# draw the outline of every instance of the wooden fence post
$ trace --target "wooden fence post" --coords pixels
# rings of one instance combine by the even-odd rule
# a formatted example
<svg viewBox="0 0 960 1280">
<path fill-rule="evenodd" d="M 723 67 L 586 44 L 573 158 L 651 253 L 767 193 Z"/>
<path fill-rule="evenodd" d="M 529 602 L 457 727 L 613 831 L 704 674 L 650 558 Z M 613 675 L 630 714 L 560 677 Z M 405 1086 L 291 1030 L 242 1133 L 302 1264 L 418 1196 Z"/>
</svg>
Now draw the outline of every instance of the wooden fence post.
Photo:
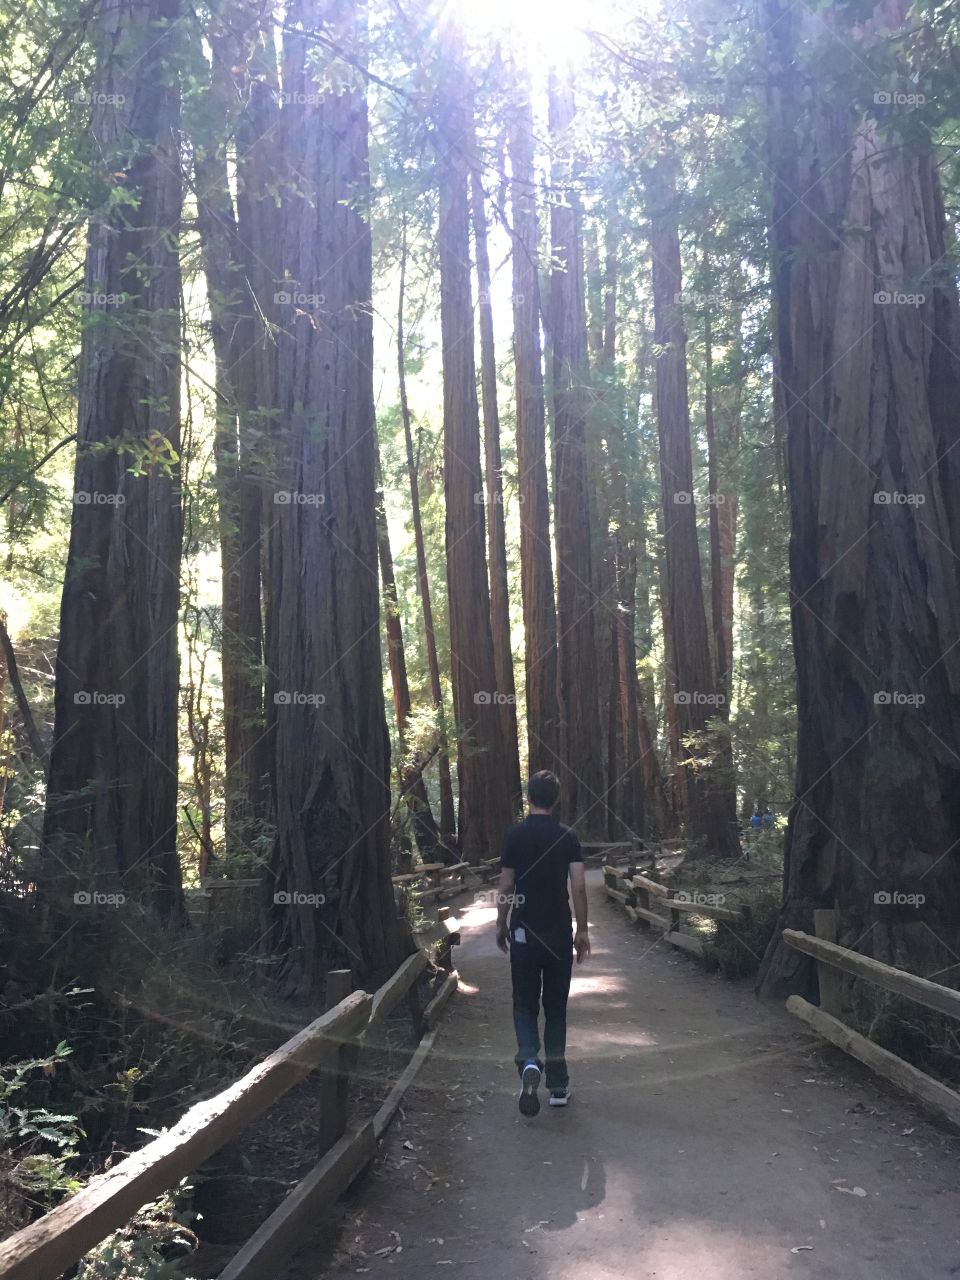
<svg viewBox="0 0 960 1280">
<path fill-rule="evenodd" d="M 356 1062 L 357 1045 L 346 1040 L 339 1048 L 335 1063 L 321 1071 L 321 1104 L 319 1153 L 323 1155 L 342 1137 L 347 1125 L 348 1095 L 351 1071 Z M 325 1001 L 327 1010 L 332 1009 L 352 992 L 352 975 L 350 970 L 333 970 L 326 975 Z"/>
<path fill-rule="evenodd" d="M 636 906 L 646 911 L 650 911 L 650 894 L 646 889 L 640 888 L 635 888 L 636 900 Z M 637 922 L 644 931 L 649 930 L 651 926 L 650 921 L 641 916 L 637 916 Z"/>
<path fill-rule="evenodd" d="M 452 971 L 452 947 L 449 935 L 444 932 L 441 938 L 438 959 L 439 966 L 447 972 Z M 450 918 L 450 907 L 439 907 L 437 913 L 438 921 L 441 925 Z"/>
<path fill-rule="evenodd" d="M 666 900 L 666 904 L 670 909 L 670 932 L 680 933 L 681 929 L 681 916 L 679 911 L 671 906 L 671 900 L 675 895 L 675 891 L 670 889 L 670 897 Z"/>
<path fill-rule="evenodd" d="M 817 961 L 817 967 L 820 1008 L 826 1013 L 839 1019 L 841 1017 L 844 1003 L 844 982 L 842 974 L 825 962 Z M 814 909 L 813 915 L 814 931 L 818 938 L 833 943 L 837 943 L 837 913 L 835 907 L 825 909 Z"/>
</svg>

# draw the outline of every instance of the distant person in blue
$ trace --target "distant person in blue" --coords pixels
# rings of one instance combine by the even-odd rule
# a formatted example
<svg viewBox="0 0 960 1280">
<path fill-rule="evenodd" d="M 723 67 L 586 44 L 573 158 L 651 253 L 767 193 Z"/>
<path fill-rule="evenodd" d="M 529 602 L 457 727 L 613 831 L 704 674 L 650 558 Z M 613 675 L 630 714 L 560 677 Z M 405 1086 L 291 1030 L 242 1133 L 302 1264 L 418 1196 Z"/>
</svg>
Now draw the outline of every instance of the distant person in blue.
<svg viewBox="0 0 960 1280">
<path fill-rule="evenodd" d="M 764 809 L 762 816 L 762 823 L 763 829 L 768 830 L 772 828 L 774 824 L 774 816 L 768 807 Z"/>
<path fill-rule="evenodd" d="M 763 819 L 759 808 L 757 808 L 752 815 L 750 821 L 751 828 L 755 831 L 759 831 L 763 824 Z"/>
</svg>

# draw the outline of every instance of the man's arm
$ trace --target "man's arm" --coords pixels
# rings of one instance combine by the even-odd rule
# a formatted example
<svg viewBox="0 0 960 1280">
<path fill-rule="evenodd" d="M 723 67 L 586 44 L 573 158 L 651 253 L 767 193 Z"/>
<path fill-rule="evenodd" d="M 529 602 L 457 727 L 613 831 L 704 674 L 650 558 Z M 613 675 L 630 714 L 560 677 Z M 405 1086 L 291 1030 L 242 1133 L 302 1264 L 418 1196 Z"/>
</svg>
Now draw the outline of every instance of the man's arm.
<svg viewBox="0 0 960 1280">
<path fill-rule="evenodd" d="M 590 957 L 591 951 L 588 930 L 588 909 L 585 879 L 585 867 L 582 861 L 570 862 L 570 876 L 573 902 L 576 919 L 576 930 L 574 942 L 578 963 Z"/>
<path fill-rule="evenodd" d="M 498 907 L 496 941 L 501 951 L 508 953 L 509 949 L 507 938 L 507 921 L 515 883 L 516 873 L 513 867 L 502 866 L 497 885 L 497 901 Z"/>
</svg>

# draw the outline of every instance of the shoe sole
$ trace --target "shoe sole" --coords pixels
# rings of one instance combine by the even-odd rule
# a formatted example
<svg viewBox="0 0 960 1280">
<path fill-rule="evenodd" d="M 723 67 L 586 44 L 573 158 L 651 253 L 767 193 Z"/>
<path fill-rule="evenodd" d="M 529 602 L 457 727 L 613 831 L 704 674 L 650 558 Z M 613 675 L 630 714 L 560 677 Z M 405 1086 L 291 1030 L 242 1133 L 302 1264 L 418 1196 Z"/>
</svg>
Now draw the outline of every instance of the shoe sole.
<svg viewBox="0 0 960 1280">
<path fill-rule="evenodd" d="M 530 1117 L 536 1116 L 540 1110 L 540 1103 L 538 1092 L 541 1076 L 540 1070 L 534 1066 L 525 1067 L 521 1076 L 521 1092 L 519 1096 L 519 1110 L 523 1116 Z"/>
</svg>

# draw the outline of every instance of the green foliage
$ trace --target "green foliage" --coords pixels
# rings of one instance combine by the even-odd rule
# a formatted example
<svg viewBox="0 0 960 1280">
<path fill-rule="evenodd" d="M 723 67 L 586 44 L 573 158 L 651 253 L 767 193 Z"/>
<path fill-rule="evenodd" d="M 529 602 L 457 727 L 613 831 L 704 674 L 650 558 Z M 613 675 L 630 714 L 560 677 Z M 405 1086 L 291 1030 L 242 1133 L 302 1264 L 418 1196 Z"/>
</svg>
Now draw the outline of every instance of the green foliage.
<svg viewBox="0 0 960 1280">
<path fill-rule="evenodd" d="M 82 1133 L 76 1116 L 51 1110 L 41 1102 L 31 1100 L 49 1092 L 48 1082 L 57 1075 L 57 1067 L 73 1052 L 68 1044 L 62 1042 L 46 1057 L 23 1060 L 0 1066 L 0 1167 L 4 1189 L 4 1217 L 20 1217 L 19 1200 L 47 1210 L 66 1193 L 74 1193 L 82 1185 L 70 1167 L 76 1156 Z"/>
<path fill-rule="evenodd" d="M 175 1192 L 166 1193 L 157 1200 L 142 1207 L 124 1228 L 112 1234 L 81 1260 L 76 1280 L 190 1280 L 182 1261 L 197 1248 L 197 1237 L 187 1225 L 194 1215 L 180 1208 L 179 1203 L 191 1190 L 184 1181 Z"/>
<path fill-rule="evenodd" d="M 718 922 L 713 936 L 704 940 L 704 958 L 707 966 L 730 978 L 743 978 L 756 974 L 767 946 L 778 924 L 781 901 L 779 893 L 763 890 L 747 903 L 741 904 L 743 921 L 735 925 Z"/>
<path fill-rule="evenodd" d="M 956 1087 L 960 1082 L 960 1035 L 956 1020 L 867 982 L 854 979 L 850 989 L 850 1009 L 846 1019 L 853 1028 L 872 1041 L 923 1070 Z"/>
</svg>

